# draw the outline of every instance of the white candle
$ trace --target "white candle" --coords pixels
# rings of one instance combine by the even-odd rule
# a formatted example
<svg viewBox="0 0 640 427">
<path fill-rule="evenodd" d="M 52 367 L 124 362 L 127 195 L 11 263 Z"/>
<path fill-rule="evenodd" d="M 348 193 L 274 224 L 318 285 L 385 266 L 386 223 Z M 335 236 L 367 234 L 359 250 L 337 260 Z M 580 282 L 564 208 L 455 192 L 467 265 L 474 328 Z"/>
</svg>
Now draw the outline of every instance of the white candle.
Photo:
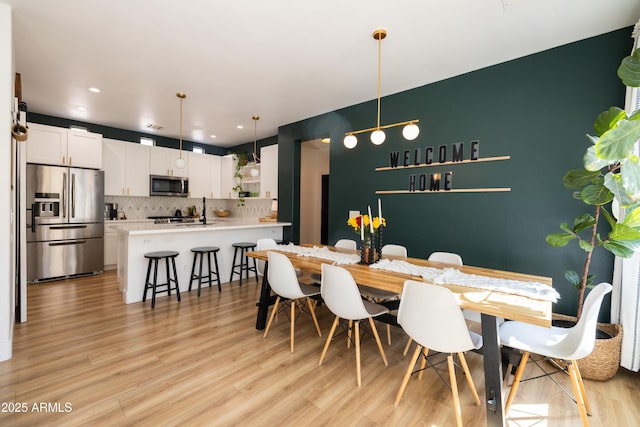
<svg viewBox="0 0 640 427">
<path fill-rule="evenodd" d="M 382 223 L 382 216 L 381 205 L 381 201 L 379 197 L 378 202 L 378 216 L 381 223 Z"/>
<path fill-rule="evenodd" d="M 361 219 L 360 230 L 361 241 L 364 241 L 364 215 L 361 215 Z"/>
<path fill-rule="evenodd" d="M 372 218 L 371 209 L 369 205 L 368 208 L 368 214 L 370 221 L 370 231 L 373 235 L 374 230 L 373 226 L 373 222 Z"/>
</svg>

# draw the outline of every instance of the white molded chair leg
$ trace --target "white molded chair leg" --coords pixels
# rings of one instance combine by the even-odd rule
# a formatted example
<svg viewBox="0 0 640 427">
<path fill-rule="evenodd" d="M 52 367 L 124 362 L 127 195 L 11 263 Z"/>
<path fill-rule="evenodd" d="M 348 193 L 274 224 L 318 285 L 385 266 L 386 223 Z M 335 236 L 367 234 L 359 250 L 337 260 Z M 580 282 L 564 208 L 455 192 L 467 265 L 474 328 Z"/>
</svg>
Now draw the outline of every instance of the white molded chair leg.
<svg viewBox="0 0 640 427">
<path fill-rule="evenodd" d="M 529 352 L 523 352 L 522 356 L 515 374 L 511 388 L 505 404 L 504 414 L 507 414 L 513 400 L 526 366 L 529 356 Z"/>
<path fill-rule="evenodd" d="M 417 345 L 415 350 L 412 356 L 407 369 L 403 378 L 400 388 L 397 393 L 394 404 L 397 408 L 402 397 L 415 365 L 417 360 L 420 355 L 422 348 L 420 345 Z"/>
<path fill-rule="evenodd" d="M 450 380 L 451 390 L 454 402 L 454 409 L 456 417 L 457 425 L 459 427 L 463 426 L 462 422 L 460 404 L 458 391 L 455 373 L 455 366 L 453 362 L 453 357 L 450 353 L 447 358 Z"/>
<path fill-rule="evenodd" d="M 378 347 L 383 361 L 386 367 L 388 364 L 386 356 L 376 327 L 373 318 L 369 318 L 370 325 L 376 341 Z"/>
<path fill-rule="evenodd" d="M 480 406 L 481 403 L 471 375 L 471 373 L 468 367 L 464 353 L 460 352 L 458 354 L 459 359 L 469 386 L 472 392 L 476 405 L 476 406 Z"/>
<path fill-rule="evenodd" d="M 568 369 L 575 398 L 579 411 L 583 427 L 584 426 L 589 426 L 588 415 L 580 388 L 580 381 L 578 378 L 578 374 L 575 368 L 575 361 L 568 361 Z"/>
<path fill-rule="evenodd" d="M 307 297 L 307 303 L 312 317 L 317 331 L 319 336 L 321 337 L 321 331 L 315 313 L 315 304 L 312 303 L 311 298 Z"/>
<path fill-rule="evenodd" d="M 356 360 L 357 380 L 357 384 L 360 389 L 361 385 L 361 374 L 360 351 L 359 320 L 356 320 L 354 325 L 355 329 L 355 338 Z"/>
<path fill-rule="evenodd" d="M 406 344 L 403 351 L 403 356 L 407 356 L 406 355 L 409 349 L 412 342 L 412 338 L 408 336 Z"/>
<path fill-rule="evenodd" d="M 295 316 L 296 300 L 292 300 L 291 303 L 291 308 L 290 329 L 290 350 L 292 354 L 294 351 L 294 334 Z"/>
<path fill-rule="evenodd" d="M 277 313 L 280 300 L 280 296 L 277 296 L 275 303 L 273 308 L 267 325 L 265 331 L 262 338 L 266 338 L 270 328 L 275 315 Z"/>
<path fill-rule="evenodd" d="M 321 365 L 327 352 L 329 346 L 332 340 L 333 335 L 338 324 L 340 317 L 336 316 L 331 328 L 324 347 L 319 361 L 319 365 Z"/>
</svg>

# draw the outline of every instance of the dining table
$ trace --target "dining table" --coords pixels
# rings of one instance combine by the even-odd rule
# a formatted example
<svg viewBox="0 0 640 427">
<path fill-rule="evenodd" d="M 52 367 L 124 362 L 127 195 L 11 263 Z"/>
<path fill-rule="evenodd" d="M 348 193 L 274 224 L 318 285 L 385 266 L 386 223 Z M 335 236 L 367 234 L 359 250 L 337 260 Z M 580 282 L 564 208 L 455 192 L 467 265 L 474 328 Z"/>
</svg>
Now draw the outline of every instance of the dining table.
<svg viewBox="0 0 640 427">
<path fill-rule="evenodd" d="M 552 280 L 548 277 L 466 265 L 458 266 L 416 258 L 404 258 L 384 255 L 381 260 L 401 260 L 418 267 L 429 267 L 446 271 L 456 270 L 474 278 L 478 287 L 470 287 L 468 283 L 436 283 L 451 290 L 462 308 L 480 313 L 483 342 L 482 350 L 485 384 L 487 426 L 505 426 L 505 418 L 502 399 L 502 386 L 503 382 L 501 345 L 498 331 L 500 318 L 519 321 L 545 327 L 551 327 L 552 300 L 520 292 L 514 293 L 508 284 L 531 283 L 552 286 Z M 339 264 L 351 273 L 356 283 L 395 293 L 401 294 L 406 280 L 430 282 L 422 277 L 396 271 L 391 271 L 358 262 Z M 265 329 L 268 309 L 275 299 L 272 295 L 267 277 L 268 265 L 268 250 L 247 252 L 248 256 L 265 262 L 261 291 L 257 307 L 256 329 Z M 283 246 L 278 249 L 271 249 L 286 255 L 296 269 L 309 273 L 321 274 L 322 263 L 335 263 L 328 259 L 314 256 L 308 253 L 302 254 Z M 360 251 L 321 245 L 303 245 L 302 248 L 321 248 L 337 254 L 360 255 Z M 489 283 L 504 283 L 504 287 L 493 287 L 489 289 L 482 287 L 483 280 Z"/>
</svg>

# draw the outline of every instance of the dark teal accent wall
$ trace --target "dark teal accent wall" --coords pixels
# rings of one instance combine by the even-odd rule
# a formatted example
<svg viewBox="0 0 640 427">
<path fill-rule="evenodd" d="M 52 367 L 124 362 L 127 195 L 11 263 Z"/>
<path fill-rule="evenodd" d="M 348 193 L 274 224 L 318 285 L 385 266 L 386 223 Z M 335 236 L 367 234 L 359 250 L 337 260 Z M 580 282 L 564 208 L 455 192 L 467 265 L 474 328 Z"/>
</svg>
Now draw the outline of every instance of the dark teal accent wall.
<svg viewBox="0 0 640 427">
<path fill-rule="evenodd" d="M 345 149 L 341 141 L 345 132 L 375 126 L 376 99 L 279 128 L 279 217 L 294 223 L 288 238 L 298 242 L 299 234 L 299 178 L 299 154 L 301 141 L 328 135 L 332 138 L 330 155 L 329 242 L 345 237 L 358 238 L 346 225 L 349 210 L 365 211 L 370 204 L 376 215 L 378 196 L 382 201 L 383 213 L 388 222 L 383 241 L 408 246 L 410 256 L 425 257 L 433 251 L 451 251 L 461 254 L 466 264 L 550 276 L 562 297 L 554 311 L 575 314 L 576 292 L 564 279 L 565 269 L 581 270 L 585 254 L 574 244 L 564 248 L 550 248 L 545 241 L 545 235 L 558 230 L 560 222 L 570 222 L 585 209 L 562 184 L 562 176 L 570 168 L 581 167 L 582 156 L 588 144 L 585 134 L 591 133 L 596 115 L 614 105 L 624 106 L 624 88 L 615 74 L 617 67 L 632 48 L 631 29 L 627 28 L 383 98 L 381 104 L 381 124 L 419 119 L 421 132 L 416 141 L 408 142 L 401 137 L 401 128 L 388 129 L 386 142 L 381 146 L 371 145 L 366 134 L 360 135 L 358 146 L 352 150 Z M 480 158 L 507 155 L 512 157 L 507 161 L 417 169 L 421 173 L 453 171 L 453 188 L 511 187 L 510 193 L 451 193 L 375 196 L 375 190 L 407 189 L 410 171 L 406 170 L 375 172 L 374 168 L 389 165 L 389 151 L 422 148 L 465 142 L 464 158 L 469 158 L 469 142 L 480 140 Z M 592 269 L 597 281 L 612 281 L 612 255 L 598 247 L 594 253 Z"/>
</svg>

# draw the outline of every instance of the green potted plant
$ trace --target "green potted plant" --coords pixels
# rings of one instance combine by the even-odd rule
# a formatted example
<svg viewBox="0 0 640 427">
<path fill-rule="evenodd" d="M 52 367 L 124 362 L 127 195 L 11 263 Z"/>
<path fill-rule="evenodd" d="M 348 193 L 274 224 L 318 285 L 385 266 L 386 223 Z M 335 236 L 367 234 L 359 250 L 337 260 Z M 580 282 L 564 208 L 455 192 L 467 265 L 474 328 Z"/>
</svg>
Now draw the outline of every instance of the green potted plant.
<svg viewBox="0 0 640 427">
<path fill-rule="evenodd" d="M 570 270 L 565 273 L 565 277 L 578 289 L 577 320 L 581 316 L 586 288 L 593 287 L 593 277 L 589 273 L 594 247 L 600 246 L 619 257 L 627 258 L 640 248 L 640 160 L 633 152 L 634 146 L 640 137 L 640 110 L 627 117 L 625 111 L 617 107 L 613 107 L 597 116 L 594 126 L 596 136 L 586 135 L 591 144 L 583 155 L 584 168 L 569 170 L 563 177 L 564 186 L 574 190 L 573 197 L 582 201 L 590 210 L 575 217 L 572 225 L 565 223 L 560 224 L 561 232 L 549 234 L 546 238 L 548 244 L 555 247 L 565 246 L 575 239 L 585 254 L 585 259 L 581 273 Z M 624 59 L 618 70 L 618 75 L 627 87 L 640 87 L 640 48 Z M 624 215 L 617 216 L 618 208 L 624 208 Z M 603 217 L 606 221 L 606 227 L 599 226 Z M 608 230 L 603 238 L 598 231 Z M 589 377 L 588 371 L 586 376 L 582 365 L 583 377 Z"/>
<path fill-rule="evenodd" d="M 243 152 L 232 152 L 236 164 L 233 177 L 235 181 L 235 186 L 231 189 L 238 194 L 238 206 L 244 206 L 245 201 L 244 196 L 243 182 L 244 176 L 242 172 L 242 168 L 247 165 L 248 161 L 248 155 Z"/>
</svg>

